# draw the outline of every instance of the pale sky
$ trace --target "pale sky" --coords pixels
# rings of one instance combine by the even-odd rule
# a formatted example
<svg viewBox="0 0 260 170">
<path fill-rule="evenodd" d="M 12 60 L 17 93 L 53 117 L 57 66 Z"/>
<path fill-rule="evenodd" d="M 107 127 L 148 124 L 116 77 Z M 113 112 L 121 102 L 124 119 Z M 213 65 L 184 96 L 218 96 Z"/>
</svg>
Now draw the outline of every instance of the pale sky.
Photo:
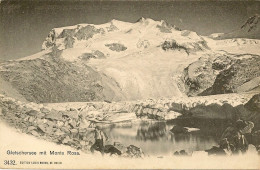
<svg viewBox="0 0 260 170">
<path fill-rule="evenodd" d="M 85 23 L 102 24 L 114 19 L 130 22 L 134 22 L 141 17 L 150 18 L 157 20 L 164 20 L 171 24 L 173 24 L 182 29 L 186 29 L 194 31 L 201 35 L 207 35 L 218 32 L 229 32 L 240 27 L 249 17 L 260 11 L 260 1 L 187 1 L 189 0 L 181 1 L 120 1 L 82 1 L 62 0 L 64 1 L 50 0 L 40 1 L 27 0 L 17 1 L 4 1 L 0 3 L 0 23 L 0 61 L 19 58 L 36 53 L 40 51 L 42 43 L 52 28 L 73 25 L 81 23 Z"/>
</svg>

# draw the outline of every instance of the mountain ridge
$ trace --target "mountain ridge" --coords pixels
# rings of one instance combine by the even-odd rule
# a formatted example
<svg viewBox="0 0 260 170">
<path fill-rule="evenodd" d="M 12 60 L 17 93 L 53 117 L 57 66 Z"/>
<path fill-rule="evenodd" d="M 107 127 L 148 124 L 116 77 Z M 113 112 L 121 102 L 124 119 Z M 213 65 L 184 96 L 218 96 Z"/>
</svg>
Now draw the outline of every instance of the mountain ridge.
<svg viewBox="0 0 260 170">
<path fill-rule="evenodd" d="M 151 98 L 155 99 L 176 97 L 206 95 L 240 92 L 247 92 L 258 87 L 258 81 L 259 73 L 254 69 L 244 69 L 244 72 L 239 72 L 237 62 L 248 67 L 253 63 L 258 63 L 260 52 L 259 46 L 260 40 L 256 40 L 241 38 L 236 38 L 225 40 L 215 40 L 206 36 L 200 36 L 195 32 L 187 30 L 181 30 L 163 20 L 155 21 L 149 18 L 141 18 L 137 22 L 132 23 L 115 20 L 100 25 L 88 24 L 79 24 L 71 26 L 52 29 L 43 43 L 43 50 L 34 55 L 0 64 L 0 76 L 6 83 L 10 85 L 29 101 L 38 102 L 51 102 L 104 101 L 140 100 Z M 229 77 L 224 75 L 232 71 L 235 76 L 231 77 L 232 81 L 228 81 Z M 239 82 L 236 77 L 242 77 L 246 75 L 251 75 Z M 220 83 L 222 76 L 226 83 Z M 4 86 L 2 92 L 6 91 Z"/>
<path fill-rule="evenodd" d="M 256 39 L 260 39 L 260 16 L 259 14 L 255 14 L 247 19 L 241 27 L 231 32 L 227 33 L 225 33 L 211 34 L 210 37 L 216 39 L 222 39 L 239 38 L 247 38 Z"/>
</svg>

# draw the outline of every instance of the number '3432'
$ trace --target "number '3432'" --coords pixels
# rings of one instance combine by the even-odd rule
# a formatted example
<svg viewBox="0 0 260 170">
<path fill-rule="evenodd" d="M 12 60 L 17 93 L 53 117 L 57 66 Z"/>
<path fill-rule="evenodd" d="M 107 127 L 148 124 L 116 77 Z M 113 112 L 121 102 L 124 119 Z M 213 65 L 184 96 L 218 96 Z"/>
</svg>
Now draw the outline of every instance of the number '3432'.
<svg viewBox="0 0 260 170">
<path fill-rule="evenodd" d="M 15 160 L 4 160 L 4 165 L 16 165 L 16 164 Z"/>
</svg>

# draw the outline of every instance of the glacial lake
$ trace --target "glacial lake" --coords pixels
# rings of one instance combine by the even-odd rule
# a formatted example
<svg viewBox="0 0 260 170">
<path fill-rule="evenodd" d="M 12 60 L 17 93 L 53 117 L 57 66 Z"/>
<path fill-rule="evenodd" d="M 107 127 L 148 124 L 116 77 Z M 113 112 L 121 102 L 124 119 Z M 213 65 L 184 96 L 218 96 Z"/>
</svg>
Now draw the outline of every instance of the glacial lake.
<svg viewBox="0 0 260 170">
<path fill-rule="evenodd" d="M 228 127 L 227 121 L 219 120 L 211 120 L 189 119 L 181 119 L 179 120 L 174 120 L 167 122 L 161 122 L 149 120 L 141 121 L 136 122 L 119 124 L 107 127 L 103 127 L 104 132 L 108 135 L 109 141 L 105 144 L 113 144 L 113 142 L 119 142 L 126 146 L 133 145 L 142 148 L 145 154 L 157 156 L 161 156 L 172 155 L 176 151 L 185 150 L 186 152 L 199 151 L 209 149 L 213 146 L 217 144 L 223 131 Z M 193 128 L 198 128 L 199 130 L 187 133 L 181 134 L 175 134 L 169 131 L 175 125 Z"/>
</svg>

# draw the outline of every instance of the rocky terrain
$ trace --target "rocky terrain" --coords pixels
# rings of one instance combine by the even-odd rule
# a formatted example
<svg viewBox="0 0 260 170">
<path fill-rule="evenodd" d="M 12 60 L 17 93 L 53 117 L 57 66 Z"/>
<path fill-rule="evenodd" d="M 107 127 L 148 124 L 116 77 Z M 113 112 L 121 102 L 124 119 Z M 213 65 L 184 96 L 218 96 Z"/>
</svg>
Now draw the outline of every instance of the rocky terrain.
<svg viewBox="0 0 260 170">
<path fill-rule="evenodd" d="M 259 80 L 260 72 L 258 66 L 260 63 L 259 56 L 251 54 L 242 54 L 238 55 L 229 55 L 209 56 L 205 56 L 201 57 L 198 61 L 194 62 L 184 69 L 184 80 L 186 92 L 189 96 L 205 95 L 212 95 L 230 93 L 235 93 L 251 91 L 251 90 L 259 88 Z"/>
<path fill-rule="evenodd" d="M 24 133 L 30 134 L 39 138 L 60 144 L 68 145 L 83 151 L 88 152 L 94 141 L 92 123 L 101 127 L 127 123 L 147 119 L 166 122 L 174 119 L 191 118 L 215 119 L 235 121 L 241 119 L 254 122 L 254 131 L 259 130 L 260 112 L 259 100 L 260 86 L 260 41 L 256 35 L 254 39 L 250 39 L 258 29 L 258 16 L 249 19 L 242 28 L 242 32 L 248 30 L 250 36 L 246 37 L 233 35 L 231 39 L 208 36 L 201 36 L 194 32 L 180 29 L 163 21 L 157 21 L 147 18 L 140 18 L 135 24 L 116 20 L 101 25 L 85 24 L 80 24 L 72 26 L 52 29 L 43 44 L 41 52 L 18 60 L 12 60 L 0 63 L 1 94 L 0 98 L 1 118 Z M 128 157 L 144 157 L 141 149 L 132 145 L 121 147 L 122 154 Z M 119 149 L 121 144 L 113 143 Z M 256 138 L 260 136 L 256 133 Z"/>
<path fill-rule="evenodd" d="M 23 96 L 26 100 L 40 103 L 45 102 L 59 102 L 82 101 L 91 101 L 116 100 L 123 99 L 123 95 L 120 95 L 120 89 L 115 82 L 105 75 L 99 74 L 99 73 L 83 63 L 81 66 L 68 62 L 61 58 L 60 59 L 61 51 L 57 50 L 46 54 L 42 58 L 38 58 L 31 60 L 26 60 L 10 61 L 2 65 L 1 77 L 4 82 L 8 82 L 11 86 L 15 88 L 17 92 Z M 81 60 L 85 60 L 87 54 L 83 55 Z M 4 86 L 2 90 L 6 89 Z"/>
<path fill-rule="evenodd" d="M 172 120 L 178 118 L 202 118 L 209 119 L 236 120 L 239 118 L 251 121 L 255 124 L 255 129 L 259 129 L 259 123 L 260 119 L 259 110 L 259 94 L 255 95 L 250 95 L 242 95 L 238 97 L 237 95 L 229 96 L 228 95 L 214 98 L 197 97 L 193 99 L 182 99 L 162 100 L 158 101 L 150 100 L 135 102 L 115 102 L 111 103 L 101 102 L 60 103 L 40 104 L 19 101 L 10 97 L 0 96 L 1 118 L 11 126 L 15 127 L 22 132 L 35 136 L 35 137 L 60 144 L 68 145 L 89 153 L 90 147 L 94 142 L 93 129 L 90 124 L 95 124 L 99 126 L 108 126 L 127 123 L 130 124 L 141 119 L 150 119 L 163 121 Z M 119 148 L 121 153 L 128 157 L 142 157 L 142 151 L 138 148 L 132 145 L 130 148 L 124 147 L 115 143 L 116 148 Z M 253 139 L 254 143 L 258 143 L 259 135 L 257 132 Z M 143 136 L 139 134 L 138 136 Z"/>
<path fill-rule="evenodd" d="M 11 126 L 17 128 L 20 132 L 29 134 L 41 139 L 59 144 L 67 145 L 83 152 L 90 153 L 90 147 L 95 143 L 94 134 L 94 129 L 89 126 L 92 123 L 102 122 L 105 123 L 104 114 L 95 114 L 98 105 L 99 107 L 104 104 L 98 102 L 95 107 L 95 103 L 86 103 L 83 111 L 78 108 L 67 108 L 67 110 L 59 110 L 51 109 L 35 103 L 26 103 L 18 101 L 14 99 L 1 96 L 0 103 L 1 108 L 0 117 Z M 143 157 L 144 155 L 141 149 L 133 145 L 127 147 L 115 141 L 114 146 L 120 150 L 120 155 L 126 157 Z M 127 112 L 127 118 L 122 114 L 114 116 L 111 123 L 125 121 L 123 120 L 131 121 L 131 113 L 130 116 Z M 107 145 L 108 148 L 112 146 Z"/>
</svg>

